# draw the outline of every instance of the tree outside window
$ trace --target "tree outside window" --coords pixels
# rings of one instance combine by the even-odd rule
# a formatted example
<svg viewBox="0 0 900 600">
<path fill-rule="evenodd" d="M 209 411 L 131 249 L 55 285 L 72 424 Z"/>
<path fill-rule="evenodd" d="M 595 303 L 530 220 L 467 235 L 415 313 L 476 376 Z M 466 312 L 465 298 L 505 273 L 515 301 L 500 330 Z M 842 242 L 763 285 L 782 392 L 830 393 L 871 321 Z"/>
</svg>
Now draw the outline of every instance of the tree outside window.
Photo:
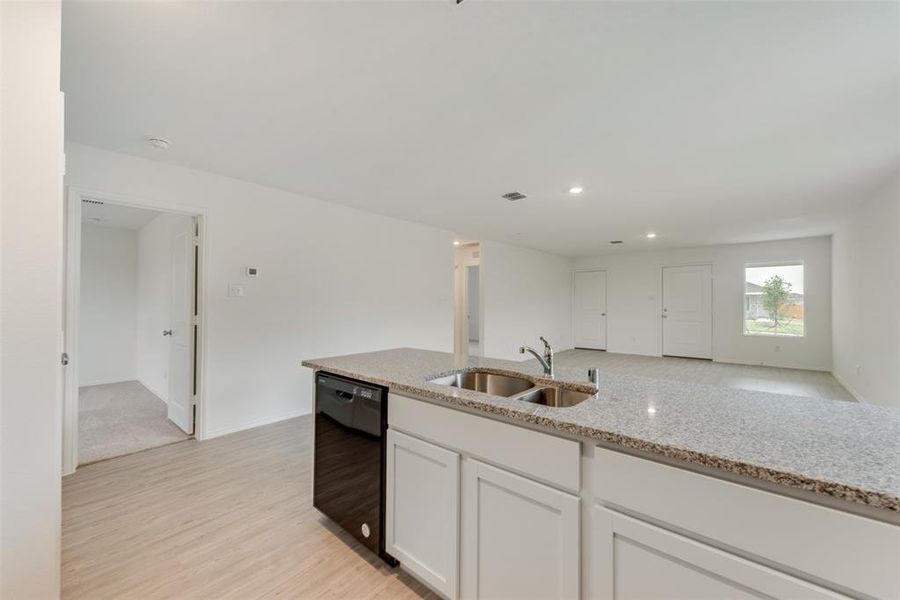
<svg viewBox="0 0 900 600">
<path fill-rule="evenodd" d="M 762 335 L 799 337 L 804 335 L 804 303 L 803 264 L 793 264 L 749 266 L 745 269 L 744 330 L 745 335 Z"/>
</svg>

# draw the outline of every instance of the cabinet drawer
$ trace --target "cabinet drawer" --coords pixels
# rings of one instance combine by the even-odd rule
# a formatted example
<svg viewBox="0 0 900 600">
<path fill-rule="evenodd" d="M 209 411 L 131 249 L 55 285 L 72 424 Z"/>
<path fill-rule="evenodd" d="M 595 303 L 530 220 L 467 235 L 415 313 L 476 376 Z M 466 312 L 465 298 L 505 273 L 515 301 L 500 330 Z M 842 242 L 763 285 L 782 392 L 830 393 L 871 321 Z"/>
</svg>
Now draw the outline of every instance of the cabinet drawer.
<svg viewBox="0 0 900 600">
<path fill-rule="evenodd" d="M 900 527 L 788 497 L 598 447 L 594 457 L 593 494 L 599 503 L 643 516 L 763 563 L 776 565 L 803 578 L 826 583 L 831 587 L 876 598 L 895 599 L 900 596 Z"/>
<path fill-rule="evenodd" d="M 592 517 L 593 531 L 591 580 L 592 598 L 608 600 L 668 600 L 672 598 L 743 600 L 757 598 L 814 599 L 822 600 L 846 597 L 797 578 L 599 506 L 594 506 Z"/>
<path fill-rule="evenodd" d="M 391 427 L 434 442 L 440 445 L 516 471 L 538 480 L 578 493 L 580 489 L 581 450 L 580 443 L 464 412 L 389 393 L 388 421 Z"/>
</svg>

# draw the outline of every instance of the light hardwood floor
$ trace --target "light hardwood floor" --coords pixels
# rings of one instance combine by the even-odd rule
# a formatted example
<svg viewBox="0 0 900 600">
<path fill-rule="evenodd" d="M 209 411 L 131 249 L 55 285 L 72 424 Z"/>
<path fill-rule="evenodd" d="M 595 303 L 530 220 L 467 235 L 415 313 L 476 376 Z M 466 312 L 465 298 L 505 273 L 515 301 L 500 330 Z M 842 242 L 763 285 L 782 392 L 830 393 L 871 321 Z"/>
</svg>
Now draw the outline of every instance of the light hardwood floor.
<svg viewBox="0 0 900 600">
<path fill-rule="evenodd" d="M 311 507 L 311 417 L 307 416 L 199 443 L 192 440 L 84 466 L 63 481 L 63 598 L 135 598 L 151 600 L 158 598 L 400 598 L 433 597 L 426 588 L 401 571 L 390 569 Z M 833 399 L 849 399 L 849 394 L 827 373 L 721 364 L 687 359 L 639 357 L 578 350 L 558 353 L 559 365 L 583 367 L 597 366 L 604 370 L 653 377 L 690 380 L 720 385 Z"/>
<path fill-rule="evenodd" d="M 66 599 L 157 598 L 406 598 L 433 597 L 427 589 L 400 570 L 388 568 L 311 507 L 311 417 L 307 416 L 198 443 L 192 440 L 88 465 L 63 480 L 62 597 Z"/>
</svg>

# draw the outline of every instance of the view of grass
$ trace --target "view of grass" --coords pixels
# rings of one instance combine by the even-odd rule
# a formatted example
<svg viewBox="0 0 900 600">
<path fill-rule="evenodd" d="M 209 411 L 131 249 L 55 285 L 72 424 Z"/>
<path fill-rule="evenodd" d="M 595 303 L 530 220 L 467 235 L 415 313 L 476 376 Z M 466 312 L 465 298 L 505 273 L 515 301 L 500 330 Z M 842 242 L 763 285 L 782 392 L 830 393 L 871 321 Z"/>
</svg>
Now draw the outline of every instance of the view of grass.
<svg viewBox="0 0 900 600">
<path fill-rule="evenodd" d="M 804 336 L 804 324 L 802 319 L 795 319 L 781 322 L 776 329 L 772 320 L 766 319 L 760 319 L 756 320 L 748 319 L 745 322 L 745 333 L 752 335 L 772 335 L 795 336 Z"/>
</svg>

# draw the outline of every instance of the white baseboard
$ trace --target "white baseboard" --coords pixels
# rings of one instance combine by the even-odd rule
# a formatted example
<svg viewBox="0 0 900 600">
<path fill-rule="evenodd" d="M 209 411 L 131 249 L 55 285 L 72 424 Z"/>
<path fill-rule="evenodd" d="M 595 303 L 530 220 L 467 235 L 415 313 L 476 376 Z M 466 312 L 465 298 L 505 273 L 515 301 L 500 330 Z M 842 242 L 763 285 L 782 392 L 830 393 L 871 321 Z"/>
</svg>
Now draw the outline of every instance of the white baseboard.
<svg viewBox="0 0 900 600">
<path fill-rule="evenodd" d="M 153 386 L 149 384 L 144 380 L 140 378 L 137 378 L 137 381 L 146 388 L 158 398 L 167 404 L 168 404 L 167 393 L 162 392 Z"/>
<path fill-rule="evenodd" d="M 836 371 L 832 370 L 831 373 L 833 377 L 837 380 L 839 384 L 845 388 L 858 402 L 863 403 L 867 403 L 864 397 L 856 390 Z"/>
<path fill-rule="evenodd" d="M 295 411 L 287 414 L 273 417 L 267 417 L 250 422 L 231 426 L 206 433 L 201 439 L 206 440 L 266 425 L 306 415 L 311 413 L 310 409 Z"/>
<path fill-rule="evenodd" d="M 712 360 L 717 363 L 746 365 L 751 366 L 759 366 L 790 369 L 823 372 L 830 372 L 830 367 L 821 367 L 811 366 L 807 364 L 793 363 L 789 361 L 777 362 L 773 361 L 769 362 L 755 361 L 718 357 L 714 356 Z"/>
<path fill-rule="evenodd" d="M 129 377 L 127 378 L 116 378 L 92 381 L 88 382 L 78 381 L 79 388 L 95 386 L 102 385 L 106 385 L 118 383 L 124 383 L 137 380 L 136 377 Z"/>
</svg>

